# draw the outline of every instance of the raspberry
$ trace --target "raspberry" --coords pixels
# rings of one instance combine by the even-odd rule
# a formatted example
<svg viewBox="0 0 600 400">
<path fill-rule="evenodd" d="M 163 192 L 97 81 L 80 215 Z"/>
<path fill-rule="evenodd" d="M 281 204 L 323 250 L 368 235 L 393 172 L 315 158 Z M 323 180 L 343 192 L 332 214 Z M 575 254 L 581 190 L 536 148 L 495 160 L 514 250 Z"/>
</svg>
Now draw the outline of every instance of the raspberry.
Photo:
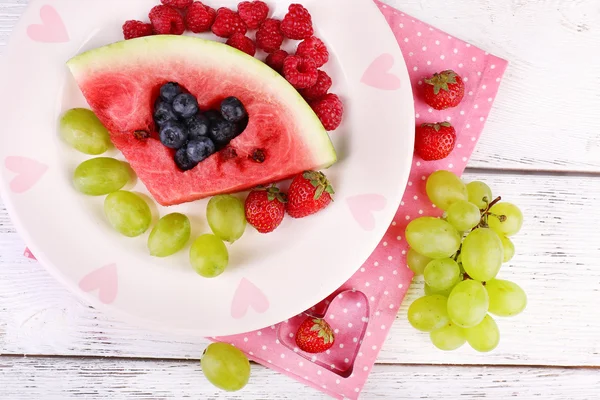
<svg viewBox="0 0 600 400">
<path fill-rule="evenodd" d="M 281 22 L 275 19 L 267 19 L 262 23 L 260 27 L 256 33 L 256 41 L 257 47 L 263 50 L 267 53 L 272 53 L 280 49 L 284 39 L 284 37 L 280 30 L 280 26 Z"/>
<path fill-rule="evenodd" d="M 288 53 L 283 50 L 278 50 L 268 55 L 265 61 L 267 65 L 268 65 L 276 71 L 281 74 L 283 71 L 284 60 L 288 57 Z"/>
<path fill-rule="evenodd" d="M 193 1 L 194 0 L 161 0 L 161 3 L 165 5 L 180 9 L 184 9 L 191 5 Z"/>
<path fill-rule="evenodd" d="M 269 12 L 269 8 L 267 4 L 262 1 L 243 1 L 238 6 L 238 13 L 249 29 L 257 29 L 260 25 L 267 17 Z"/>
<path fill-rule="evenodd" d="M 314 61 L 296 56 L 288 56 L 284 61 L 284 77 L 297 89 L 303 89 L 308 88 L 316 84 L 318 77 L 318 72 L 316 67 Z"/>
<path fill-rule="evenodd" d="M 317 100 L 325 96 L 331 87 L 332 85 L 332 80 L 326 72 L 319 70 L 316 84 L 308 88 L 300 90 L 300 94 L 304 97 L 305 100 L 310 101 Z"/>
<path fill-rule="evenodd" d="M 215 19 L 216 15 L 216 11 L 200 2 L 196 1 L 189 6 L 185 19 L 186 25 L 189 30 L 195 33 L 205 32 L 209 31 Z"/>
<path fill-rule="evenodd" d="M 244 22 L 236 12 L 226 8 L 219 8 L 214 22 L 211 29 L 214 34 L 223 38 L 229 38 L 235 33 L 245 34 L 247 32 L 247 28 Z"/>
<path fill-rule="evenodd" d="M 343 103 L 337 95 L 330 93 L 318 100 L 311 102 L 310 105 L 319 118 L 323 125 L 327 131 L 332 131 L 338 128 L 341 124 L 344 110 Z"/>
<path fill-rule="evenodd" d="M 329 53 L 325 45 L 319 38 L 313 36 L 307 39 L 306 39 L 299 44 L 296 53 L 296 55 L 306 58 L 310 58 L 314 60 L 318 68 L 326 64 L 329 59 Z"/>
<path fill-rule="evenodd" d="M 256 47 L 254 43 L 251 39 L 240 33 L 235 33 L 227 40 L 226 44 L 244 52 L 250 55 L 250 56 L 254 56 L 256 52 Z"/>
<path fill-rule="evenodd" d="M 140 21 L 130 20 L 125 22 L 123 26 L 123 33 L 126 40 L 140 37 L 149 36 L 153 34 L 153 29 L 151 24 L 144 23 Z"/>
<path fill-rule="evenodd" d="M 180 35 L 184 33 L 185 29 L 184 19 L 180 13 L 175 8 L 164 5 L 155 6 L 150 12 L 149 17 L 155 33 L 160 34 L 167 34 Z"/>
<path fill-rule="evenodd" d="M 314 32 L 312 24 L 312 19 L 310 14 L 306 8 L 299 4 L 293 4 L 289 6 L 289 10 L 281 24 L 281 32 L 288 38 L 298 40 L 306 39 L 312 36 Z"/>
</svg>

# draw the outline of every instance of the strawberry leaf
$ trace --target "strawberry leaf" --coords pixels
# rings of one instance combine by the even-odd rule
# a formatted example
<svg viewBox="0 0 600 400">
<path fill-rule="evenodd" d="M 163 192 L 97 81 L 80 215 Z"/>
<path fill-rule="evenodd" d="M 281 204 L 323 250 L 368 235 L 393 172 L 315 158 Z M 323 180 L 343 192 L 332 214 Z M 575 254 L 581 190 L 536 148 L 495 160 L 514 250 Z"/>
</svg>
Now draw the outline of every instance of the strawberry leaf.
<svg viewBox="0 0 600 400">
<path fill-rule="evenodd" d="M 325 188 L 323 185 L 319 185 L 317 188 L 317 189 L 314 196 L 314 200 L 319 200 L 320 196 L 321 197 L 325 190 Z"/>
</svg>

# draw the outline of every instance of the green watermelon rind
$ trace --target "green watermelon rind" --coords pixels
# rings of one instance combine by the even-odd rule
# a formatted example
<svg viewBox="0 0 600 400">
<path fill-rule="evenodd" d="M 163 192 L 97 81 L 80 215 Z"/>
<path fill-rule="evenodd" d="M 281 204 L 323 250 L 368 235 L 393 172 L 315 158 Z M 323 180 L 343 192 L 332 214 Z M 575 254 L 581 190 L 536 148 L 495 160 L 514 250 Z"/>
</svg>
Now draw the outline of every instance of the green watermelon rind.
<svg viewBox="0 0 600 400">
<path fill-rule="evenodd" d="M 256 79 L 263 80 L 265 84 L 276 88 L 278 97 L 285 100 L 285 104 L 292 109 L 302 124 L 302 129 L 298 129 L 298 134 L 303 136 L 303 140 L 313 153 L 314 160 L 318 164 L 314 169 L 327 169 L 338 161 L 336 150 L 328 134 L 316 114 L 295 88 L 273 69 L 261 61 L 239 50 L 220 42 L 189 36 L 160 35 L 151 36 L 121 41 L 84 52 L 70 59 L 66 63 L 72 74 L 76 79 L 84 76 L 91 70 L 95 72 L 102 71 L 116 71 L 120 68 L 126 68 L 135 63 L 143 63 L 151 66 L 153 57 L 168 57 L 170 52 L 176 57 L 181 57 L 183 53 L 190 63 L 206 62 L 213 66 L 226 61 L 231 58 L 230 62 L 236 65 L 243 65 L 245 74 L 252 74 Z"/>
</svg>

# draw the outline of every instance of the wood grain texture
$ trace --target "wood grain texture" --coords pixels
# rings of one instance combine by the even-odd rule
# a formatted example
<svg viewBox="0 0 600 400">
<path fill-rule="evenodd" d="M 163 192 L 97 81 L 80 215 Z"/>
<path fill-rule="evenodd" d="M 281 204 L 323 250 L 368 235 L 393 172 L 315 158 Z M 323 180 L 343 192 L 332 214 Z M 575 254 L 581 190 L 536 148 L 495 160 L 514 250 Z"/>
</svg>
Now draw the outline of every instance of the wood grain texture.
<svg viewBox="0 0 600 400">
<path fill-rule="evenodd" d="M 469 181 L 479 179 L 488 182 L 496 193 L 517 204 L 524 210 L 525 222 L 522 232 L 514 238 L 518 253 L 499 275 L 517 282 L 528 292 L 529 304 L 525 313 L 513 319 L 499 319 L 502 338 L 499 349 L 483 357 L 466 347 L 457 352 L 445 353 L 435 349 L 429 344 L 427 335 L 416 332 L 406 321 L 406 310 L 411 301 L 423 292 L 420 281 L 413 285 L 379 357 L 380 362 L 395 363 L 505 364 L 514 365 L 600 365 L 600 309 L 594 306 L 600 302 L 600 271 L 597 267 L 600 251 L 597 235 L 600 218 L 597 205 L 600 201 L 600 178 L 561 176 L 467 173 L 464 178 Z M 207 341 L 201 338 L 179 337 L 145 331 L 116 320 L 84 305 L 52 279 L 41 266 L 22 257 L 23 245 L 2 208 L 0 216 L 0 322 L 5 333 L 0 342 L 0 352 L 6 354 L 47 354 L 187 359 L 199 357 Z"/>
<path fill-rule="evenodd" d="M 494 169 L 600 172 L 600 134 L 596 126 L 596 114 L 600 106 L 600 59 L 594 51 L 600 46 L 600 7 L 597 0 L 520 0 L 504 1 L 482 0 L 383 0 L 387 3 L 456 37 L 470 42 L 494 54 L 509 60 L 510 64 L 480 142 L 469 164 L 472 167 Z M 24 10 L 28 0 L 0 0 L 0 56 L 13 27 Z"/>
<path fill-rule="evenodd" d="M 225 393 L 217 391 L 204 377 L 198 362 L 149 361 L 131 360 L 96 360 L 84 359 L 0 357 L 0 373 L 2 384 L 0 388 L 0 398 L 13 400 L 26 399 L 69 399 L 73 398 L 100 399 L 110 398 L 147 399 L 179 399 L 186 398 L 203 399 L 254 400 L 299 398 L 305 400 L 327 399 L 324 395 L 281 374 L 275 374 L 261 366 L 253 365 L 251 380 L 246 388 L 236 393 Z M 438 367 L 430 366 L 400 366 L 378 365 L 374 369 L 360 399 L 392 398 L 399 400 L 412 400 L 420 398 L 441 400 L 498 399 L 517 398 L 521 400 L 541 399 L 548 400 L 595 400 L 597 392 L 600 388 L 600 374 L 592 371 L 575 369 L 560 371 L 551 369 L 531 368 Z"/>
</svg>

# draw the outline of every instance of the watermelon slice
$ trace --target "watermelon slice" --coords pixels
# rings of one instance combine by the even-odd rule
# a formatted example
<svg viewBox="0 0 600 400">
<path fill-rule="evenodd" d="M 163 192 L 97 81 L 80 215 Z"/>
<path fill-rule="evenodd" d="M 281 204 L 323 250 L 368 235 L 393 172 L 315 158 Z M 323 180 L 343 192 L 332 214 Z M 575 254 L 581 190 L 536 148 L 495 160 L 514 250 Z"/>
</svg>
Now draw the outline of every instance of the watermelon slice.
<svg viewBox="0 0 600 400">
<path fill-rule="evenodd" d="M 328 168 L 337 161 L 336 151 L 325 129 L 308 104 L 288 82 L 264 63 L 223 43 L 193 37 L 159 35 L 120 42 L 85 52 L 69 60 L 67 64 L 89 105 L 110 132 L 112 142 L 123 154 L 133 169 L 158 203 L 168 206 L 196 200 L 219 194 L 243 191 L 259 185 L 280 181 L 307 170 Z M 177 82 L 197 98 L 202 110 L 216 109 L 224 97 L 234 96 L 240 99 L 248 111 L 249 121 L 247 128 L 224 149 L 205 160 L 192 170 L 183 173 L 175 164 L 172 150 L 162 145 L 158 139 L 153 120 L 152 107 L 162 85 L 170 81 Z M 135 132 L 142 130 L 150 132 L 152 137 L 143 141 Z"/>
</svg>

